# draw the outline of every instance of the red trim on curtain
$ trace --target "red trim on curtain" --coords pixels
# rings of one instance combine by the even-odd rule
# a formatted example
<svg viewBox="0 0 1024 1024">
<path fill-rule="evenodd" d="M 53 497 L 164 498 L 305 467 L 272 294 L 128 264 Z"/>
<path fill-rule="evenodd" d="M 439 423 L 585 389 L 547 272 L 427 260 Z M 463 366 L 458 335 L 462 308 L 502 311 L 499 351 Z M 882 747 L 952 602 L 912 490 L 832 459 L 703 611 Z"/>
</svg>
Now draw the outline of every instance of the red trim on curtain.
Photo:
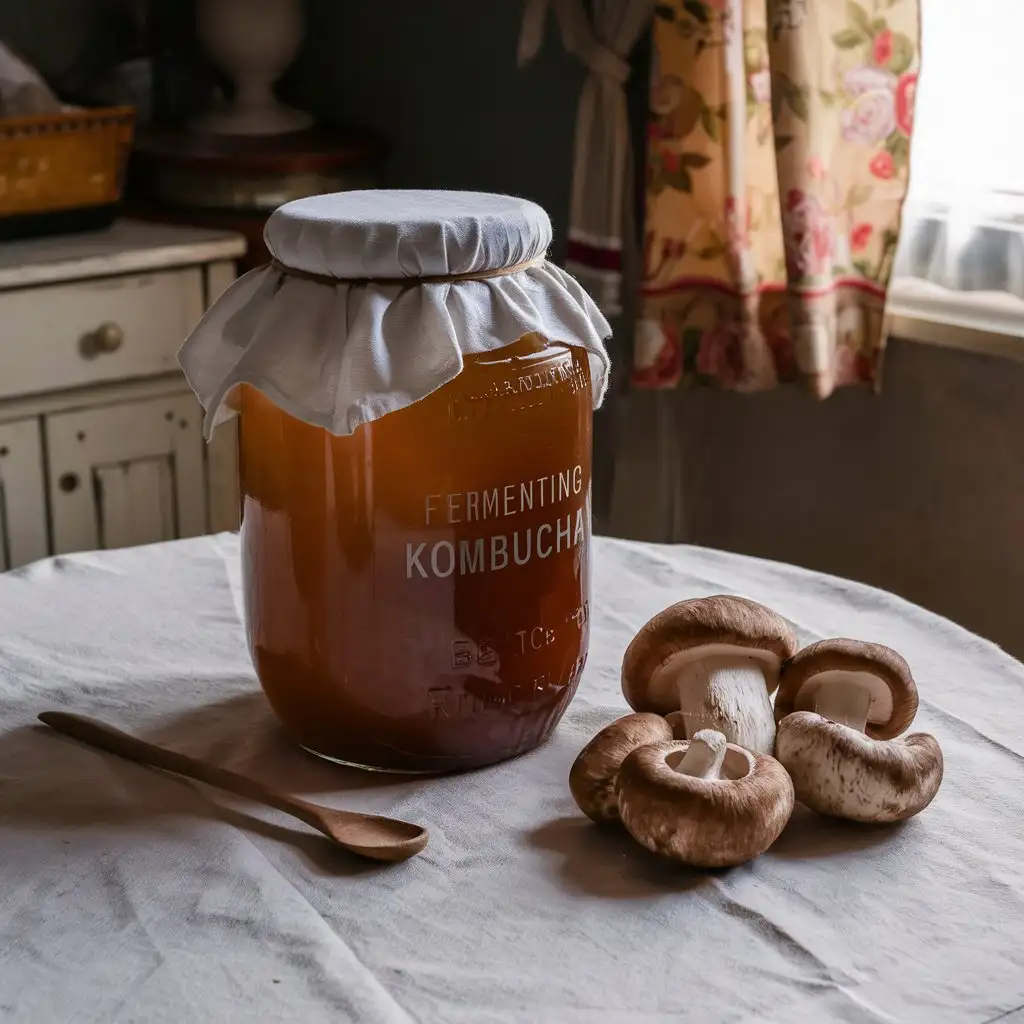
<svg viewBox="0 0 1024 1024">
<path fill-rule="evenodd" d="M 566 252 L 566 260 L 604 271 L 620 272 L 622 267 L 621 248 L 607 248 L 588 244 L 571 238 L 567 241 Z"/>
<path fill-rule="evenodd" d="M 642 287 L 641 294 L 646 297 L 657 297 L 691 289 L 707 289 L 734 296 L 776 293 L 787 291 L 787 284 L 770 282 L 759 285 L 755 291 L 744 291 L 718 279 L 698 276 L 684 276 L 670 281 L 663 285 Z M 799 288 L 791 289 L 799 296 L 809 298 L 823 297 L 839 289 L 855 289 L 883 299 L 886 295 L 886 289 L 874 283 L 860 278 L 843 277 L 817 288 Z"/>
</svg>

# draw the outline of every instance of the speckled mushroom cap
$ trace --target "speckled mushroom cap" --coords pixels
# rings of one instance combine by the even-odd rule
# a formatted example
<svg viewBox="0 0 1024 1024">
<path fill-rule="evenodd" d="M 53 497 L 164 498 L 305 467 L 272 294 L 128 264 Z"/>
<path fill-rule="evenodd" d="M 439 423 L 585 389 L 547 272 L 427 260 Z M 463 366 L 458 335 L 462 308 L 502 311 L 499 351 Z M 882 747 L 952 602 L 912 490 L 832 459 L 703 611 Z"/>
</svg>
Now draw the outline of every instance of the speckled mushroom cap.
<svg viewBox="0 0 1024 1024">
<path fill-rule="evenodd" d="M 718 595 L 679 602 L 658 613 L 642 627 L 628 646 L 623 660 L 621 682 L 624 698 L 636 710 L 667 714 L 680 708 L 678 694 L 670 680 L 661 676 L 660 670 L 669 662 L 688 654 L 695 658 L 715 655 L 755 657 L 766 667 L 766 682 L 769 695 L 776 689 L 781 664 L 797 650 L 797 640 L 787 621 L 770 609 L 758 603 L 738 596 Z"/>
<path fill-rule="evenodd" d="M 672 727 L 663 717 L 651 713 L 639 713 L 625 716 L 605 727 L 584 747 L 572 765 L 569 776 L 570 791 L 578 807 L 592 820 L 598 823 L 618 822 L 619 814 L 615 788 L 618 772 L 624 759 L 640 746 L 671 740 L 673 735 Z"/>
<path fill-rule="evenodd" d="M 943 755 L 937 740 L 929 734 L 919 733 L 888 740 L 876 740 L 854 729 L 827 720 L 810 711 L 796 711 L 779 722 L 775 754 L 791 777 L 797 799 L 819 813 L 861 822 L 887 823 L 905 820 L 927 807 L 937 794 L 943 777 Z"/>
<path fill-rule="evenodd" d="M 865 734 L 872 739 L 883 740 L 891 739 L 904 733 L 912 723 L 918 710 L 918 692 L 909 665 L 897 652 L 883 645 L 841 638 L 821 640 L 802 649 L 783 666 L 774 712 L 776 723 L 795 711 L 814 711 L 814 691 L 827 677 L 822 678 L 825 673 L 855 673 L 871 690 L 872 699 L 868 712 Z"/>
</svg>

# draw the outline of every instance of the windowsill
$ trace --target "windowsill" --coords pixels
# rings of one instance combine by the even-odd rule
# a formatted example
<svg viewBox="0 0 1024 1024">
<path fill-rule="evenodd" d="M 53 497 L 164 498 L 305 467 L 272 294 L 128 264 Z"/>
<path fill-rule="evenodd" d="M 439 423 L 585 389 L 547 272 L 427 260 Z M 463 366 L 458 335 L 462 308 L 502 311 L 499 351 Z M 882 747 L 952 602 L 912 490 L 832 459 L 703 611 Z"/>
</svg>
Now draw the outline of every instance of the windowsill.
<svg viewBox="0 0 1024 1024">
<path fill-rule="evenodd" d="M 886 308 L 889 319 L 889 333 L 896 337 L 984 354 L 1024 361 L 1024 301 L 1005 293 L 973 291 L 953 291 L 926 282 L 904 277 L 894 279 L 891 285 Z"/>
</svg>

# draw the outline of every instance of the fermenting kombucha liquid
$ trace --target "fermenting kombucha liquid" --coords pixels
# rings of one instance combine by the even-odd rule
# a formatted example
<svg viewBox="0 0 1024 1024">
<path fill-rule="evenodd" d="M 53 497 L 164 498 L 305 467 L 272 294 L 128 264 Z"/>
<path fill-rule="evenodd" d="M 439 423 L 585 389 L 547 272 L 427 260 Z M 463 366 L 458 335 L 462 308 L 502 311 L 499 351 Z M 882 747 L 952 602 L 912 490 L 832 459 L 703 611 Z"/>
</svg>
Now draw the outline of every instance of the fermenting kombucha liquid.
<svg viewBox="0 0 1024 1024">
<path fill-rule="evenodd" d="M 249 645 L 259 680 L 273 709 L 293 739 L 318 755 L 367 768 L 411 772 L 439 772 L 472 768 L 514 756 L 543 743 L 564 713 L 583 670 L 589 635 L 591 430 L 591 385 L 586 351 L 529 334 L 504 349 L 466 357 L 459 376 L 425 398 L 340 437 L 293 418 L 249 385 L 238 394 L 244 591 Z"/>
</svg>

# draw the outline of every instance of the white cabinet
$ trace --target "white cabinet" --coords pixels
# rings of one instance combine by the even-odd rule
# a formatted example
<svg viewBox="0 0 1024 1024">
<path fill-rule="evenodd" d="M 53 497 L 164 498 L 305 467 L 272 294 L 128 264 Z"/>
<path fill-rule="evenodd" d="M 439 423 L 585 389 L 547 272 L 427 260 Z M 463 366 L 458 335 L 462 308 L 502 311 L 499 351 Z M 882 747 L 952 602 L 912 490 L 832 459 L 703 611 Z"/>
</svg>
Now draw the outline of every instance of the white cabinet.
<svg viewBox="0 0 1024 1024">
<path fill-rule="evenodd" d="M 51 415 L 44 417 L 53 523 L 53 553 L 136 545 L 202 534 L 207 526 L 201 410 L 190 395 L 180 395 Z"/>
<path fill-rule="evenodd" d="M 177 368 L 176 352 L 191 326 L 234 278 L 234 259 L 245 251 L 244 239 L 232 233 L 122 221 L 107 231 L 0 245 L 0 571 L 53 554 L 143 544 L 238 527 L 237 460 L 233 430 L 221 428 L 210 446 L 202 441 L 202 409 Z"/>
<path fill-rule="evenodd" d="M 0 424 L 0 571 L 44 557 L 48 553 L 46 499 L 43 471 L 42 445 L 39 419 L 32 418 Z"/>
</svg>

